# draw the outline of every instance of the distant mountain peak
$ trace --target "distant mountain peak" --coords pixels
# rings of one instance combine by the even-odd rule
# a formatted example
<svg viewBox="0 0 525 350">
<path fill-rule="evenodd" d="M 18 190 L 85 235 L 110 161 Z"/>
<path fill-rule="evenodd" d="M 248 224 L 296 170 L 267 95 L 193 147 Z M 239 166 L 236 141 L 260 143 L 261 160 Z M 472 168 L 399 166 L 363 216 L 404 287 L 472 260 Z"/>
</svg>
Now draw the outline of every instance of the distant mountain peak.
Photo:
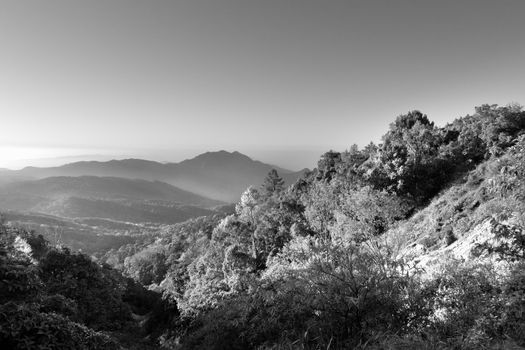
<svg viewBox="0 0 525 350">
<path fill-rule="evenodd" d="M 224 150 L 217 151 L 209 151 L 190 159 L 188 159 L 180 163 L 185 163 L 204 160 L 205 161 L 223 162 L 228 161 L 245 161 L 254 162 L 254 160 L 247 156 L 237 151 L 231 152 Z"/>
<path fill-rule="evenodd" d="M 51 168 L 25 168 L 14 174 L 26 178 L 41 179 L 46 177 L 67 176 L 72 177 L 88 175 L 102 177 L 114 177 L 132 179 L 141 179 L 149 181 L 160 181 L 190 192 L 206 197 L 225 202 L 236 202 L 239 198 L 241 193 L 249 186 L 257 186 L 263 182 L 270 170 L 275 169 L 288 185 L 292 183 L 302 174 L 299 172 L 295 172 L 255 160 L 237 151 L 218 150 L 206 152 L 195 157 L 178 163 L 163 163 L 147 160 L 133 158 L 105 161 L 82 161 Z"/>
</svg>

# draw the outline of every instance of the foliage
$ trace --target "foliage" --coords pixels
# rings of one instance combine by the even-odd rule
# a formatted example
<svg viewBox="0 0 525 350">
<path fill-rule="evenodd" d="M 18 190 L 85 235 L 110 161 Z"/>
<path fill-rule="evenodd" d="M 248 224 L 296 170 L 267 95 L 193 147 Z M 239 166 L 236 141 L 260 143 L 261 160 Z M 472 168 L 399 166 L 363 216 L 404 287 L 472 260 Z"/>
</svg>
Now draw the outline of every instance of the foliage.
<svg viewBox="0 0 525 350">
<path fill-rule="evenodd" d="M 268 174 L 263 183 L 261 187 L 264 196 L 269 197 L 276 195 L 283 191 L 284 187 L 284 180 L 280 177 L 275 169 L 272 169 Z"/>
<path fill-rule="evenodd" d="M 522 137 L 525 124 L 521 108 L 514 106 L 502 107 L 485 105 L 476 109 L 476 114 L 459 119 L 444 127 L 436 127 L 422 112 L 414 111 L 398 117 L 379 145 L 370 144 L 361 150 L 355 145 L 345 152 L 330 151 L 321 156 L 317 168 L 286 189 L 281 188 L 277 172 L 271 172 L 261 188 L 248 187 L 232 214 L 215 223 L 210 233 L 191 240 L 182 240 L 167 256 L 172 256 L 165 281 L 165 294 L 177 302 L 183 314 L 164 343 L 176 339 L 185 348 L 233 349 L 258 348 L 354 348 L 358 349 L 405 348 L 476 348 L 521 342 L 523 319 L 517 310 L 521 308 L 521 274 L 515 268 L 509 276 L 494 273 L 489 266 L 452 263 L 456 270 L 449 268 L 427 280 L 421 280 L 417 272 L 395 256 L 410 243 L 420 244 L 427 250 L 448 246 L 469 233 L 470 229 L 495 215 L 498 222 L 511 218 L 516 222 L 514 236 L 499 236 L 512 244 L 499 249 L 512 254 L 512 247 L 519 247 L 524 219 L 523 214 L 524 183 Z M 521 251 L 513 253 L 517 261 L 522 259 Z"/>
<path fill-rule="evenodd" d="M 122 296 L 125 286 L 122 282 L 112 276 L 109 271 L 93 262 L 85 255 L 71 253 L 68 249 L 61 250 L 50 250 L 40 262 L 41 276 L 49 294 L 58 294 L 75 301 L 78 308 L 78 316 L 82 323 L 94 329 L 120 329 L 131 320 L 131 311 L 128 305 L 122 302 Z"/>
<path fill-rule="evenodd" d="M 48 313 L 39 311 L 37 307 L 25 304 L 19 305 L 9 302 L 0 306 L 0 345 L 6 349 L 105 349 L 103 350 L 121 349 L 117 341 L 102 333 L 96 332 L 57 313 Z"/>
<path fill-rule="evenodd" d="M 152 246 L 137 253 L 130 257 L 127 257 L 124 262 L 124 267 L 130 276 L 130 277 L 144 285 L 149 285 L 155 283 L 160 283 L 166 274 L 168 268 L 166 264 L 166 257 L 162 248 Z"/>
<path fill-rule="evenodd" d="M 0 239 L 0 347 L 10 349 L 120 349 L 126 342 L 109 335 L 108 331 L 117 330 L 121 333 L 129 333 L 128 338 L 136 338 L 143 332 L 132 320 L 131 305 L 124 301 L 125 296 L 132 303 L 137 301 L 129 298 L 130 286 L 124 277 L 107 266 L 100 266 L 85 255 L 71 252 L 67 249 L 50 247 L 42 237 L 24 230 L 2 225 Z M 158 295 L 152 294 L 147 302 L 147 309 L 160 302 Z M 134 287 L 136 298 L 145 293 L 143 287 Z M 148 332 L 152 333 L 156 329 L 150 328 Z M 146 341 L 142 346 L 149 347 Z"/>
<path fill-rule="evenodd" d="M 304 349 L 460 349 L 503 348 L 507 345 L 525 346 L 525 318 L 525 242 L 525 112 L 518 106 L 482 105 L 472 114 L 439 128 L 418 110 L 397 117 L 378 145 L 371 143 L 362 149 L 354 145 L 344 152 L 330 151 L 322 155 L 317 167 L 286 189 L 276 170 L 271 171 L 260 188 L 248 187 L 233 212 L 193 219 L 181 224 L 165 226 L 156 234 L 108 253 L 99 260 L 113 264 L 136 281 L 127 280 L 108 267 L 98 265 L 85 256 L 49 247 L 35 236 L 2 236 L 5 248 L 0 249 L 1 299 L 7 313 L 19 310 L 15 324 L 23 324 L 29 316 L 48 320 L 51 325 L 67 322 L 66 330 L 79 334 L 88 328 L 94 342 L 107 338 L 94 330 L 127 330 L 132 314 L 149 315 L 144 325 L 166 348 L 245 349 L 299 348 Z M 434 274 L 425 274 L 402 259 L 407 251 L 419 254 L 453 248 L 481 224 L 496 235 L 490 244 L 479 245 L 476 261 L 442 261 Z M 164 301 L 154 292 L 144 290 L 140 284 L 163 293 Z M 493 261 L 494 253 L 500 258 L 503 270 Z M 34 339 L 34 335 L 22 335 L 22 339 Z"/>
</svg>

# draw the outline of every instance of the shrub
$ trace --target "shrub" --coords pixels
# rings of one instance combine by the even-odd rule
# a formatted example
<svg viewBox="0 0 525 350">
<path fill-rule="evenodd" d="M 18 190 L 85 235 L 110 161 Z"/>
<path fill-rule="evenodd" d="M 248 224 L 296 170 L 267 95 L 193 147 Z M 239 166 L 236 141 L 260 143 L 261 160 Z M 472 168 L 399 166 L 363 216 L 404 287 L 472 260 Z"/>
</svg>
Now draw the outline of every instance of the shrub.
<svg viewBox="0 0 525 350">
<path fill-rule="evenodd" d="M 72 322 L 68 319 L 58 314 L 41 312 L 33 306 L 24 304 L 18 305 L 10 302 L 0 306 L 0 346 L 4 349 L 29 349 L 52 349 L 115 350 L 120 349 L 119 344 L 103 333 L 96 332 L 80 324 Z"/>
</svg>

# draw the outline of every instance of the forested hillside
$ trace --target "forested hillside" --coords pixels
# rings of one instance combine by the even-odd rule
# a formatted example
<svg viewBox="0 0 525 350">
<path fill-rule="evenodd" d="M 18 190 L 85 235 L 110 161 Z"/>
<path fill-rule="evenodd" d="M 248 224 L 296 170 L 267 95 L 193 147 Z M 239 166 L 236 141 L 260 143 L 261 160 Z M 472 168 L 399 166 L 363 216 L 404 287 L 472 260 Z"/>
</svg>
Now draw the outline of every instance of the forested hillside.
<svg viewBox="0 0 525 350">
<path fill-rule="evenodd" d="M 40 235 L 5 226 L 3 221 L 0 225 L 0 349 L 120 349 L 124 347 L 130 349 L 157 349 L 156 342 L 147 339 L 148 335 L 159 335 L 169 318 L 178 315 L 176 308 L 171 309 L 167 302 L 162 301 L 160 295 L 145 288 L 131 279 L 123 277 L 119 272 L 106 265 L 98 265 L 88 256 L 78 253 L 72 253 L 69 249 L 53 247 Z M 146 313 L 149 320 L 144 320 Z"/>
<path fill-rule="evenodd" d="M 148 339 L 158 347 L 168 349 L 521 349 L 525 345 L 525 113 L 520 106 L 482 105 L 474 113 L 439 128 L 418 110 L 397 117 L 378 145 L 371 143 L 360 150 L 356 145 L 343 152 L 329 151 L 322 156 L 317 167 L 288 188 L 277 171 L 269 171 L 263 186 L 246 188 L 232 215 L 216 214 L 173 225 L 153 237 L 109 251 L 100 260 L 162 296 L 162 308 L 143 316 L 156 326 Z M 53 332 L 67 324 L 74 339 L 85 339 L 110 347 L 118 341 L 111 312 L 118 307 L 118 325 L 133 318 L 122 298 L 112 295 L 116 303 L 102 304 L 105 327 L 83 315 L 32 304 L 28 293 L 47 296 L 57 293 L 76 302 L 76 310 L 82 310 L 85 296 L 58 289 L 57 273 L 45 273 L 54 256 L 88 258 L 52 248 L 39 255 L 35 249 L 21 257 L 20 234 L 10 231 L 2 237 L 11 237 L 2 254 L 2 283 L 25 292 L 2 295 L 2 314 L 11 315 L 23 326 L 12 327 L 7 319 L 0 321 L 2 342 L 24 349 L 19 333 L 34 342 L 39 332 L 26 331 L 29 318 L 38 315 L 39 324 L 50 322 Z M 52 333 L 46 337 L 55 349 L 62 336 Z M 24 280 L 21 288 L 18 277 L 9 277 L 15 269 Z M 96 267 L 115 277 L 114 269 Z M 90 332 L 88 337 L 75 338 L 79 332 Z M 88 274 L 74 279 L 83 282 Z M 111 285 L 114 280 L 99 283 Z"/>
</svg>

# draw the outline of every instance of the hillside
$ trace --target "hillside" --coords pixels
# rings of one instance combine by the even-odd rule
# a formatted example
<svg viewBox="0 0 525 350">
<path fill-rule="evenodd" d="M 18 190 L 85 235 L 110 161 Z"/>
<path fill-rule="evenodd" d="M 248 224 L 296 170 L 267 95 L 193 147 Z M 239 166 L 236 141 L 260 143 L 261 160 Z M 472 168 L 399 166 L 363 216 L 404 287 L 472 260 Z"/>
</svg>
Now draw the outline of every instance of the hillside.
<svg viewBox="0 0 525 350">
<path fill-rule="evenodd" d="M 99 264 L 86 255 L 72 252 L 67 248 L 54 247 L 40 236 L 22 229 L 9 227 L 0 223 L 0 346 L 4 349 L 32 349 L 36 348 L 59 349 L 102 349 L 106 350 L 129 349 L 145 350 L 159 348 L 153 338 L 165 328 L 169 318 L 162 320 L 159 316 L 159 310 L 171 311 L 169 304 L 161 299 L 161 295 L 146 289 L 131 279 L 108 267 Z M 140 322 L 146 315 L 151 321 Z"/>
<path fill-rule="evenodd" d="M 184 221 L 192 217 L 212 214 L 213 210 L 208 208 L 222 204 L 222 202 L 211 200 L 158 181 L 152 182 L 144 180 L 136 180 L 108 177 L 80 176 L 82 177 L 52 177 L 39 180 L 16 182 L 0 186 L 0 211 L 11 210 L 29 213 L 39 213 L 67 218 L 96 218 L 109 219 L 116 222 L 121 222 L 166 224 Z"/>
<path fill-rule="evenodd" d="M 286 181 L 290 185 L 305 172 L 293 172 L 254 160 L 237 152 L 218 151 L 205 153 L 194 158 L 177 163 L 160 163 L 151 161 L 136 159 L 114 160 L 106 162 L 86 161 L 71 163 L 59 167 L 43 168 L 28 167 L 21 170 L 8 172 L 11 177 L 16 176 L 38 179 L 62 176 L 72 177 L 85 176 L 114 177 L 132 179 L 141 179 L 151 181 L 162 181 L 187 191 L 195 193 L 205 197 L 227 202 L 236 202 L 244 189 L 250 185 L 258 186 L 270 170 L 276 168 Z"/>
<path fill-rule="evenodd" d="M 502 233 L 521 232 L 525 216 L 524 192 L 525 188 L 525 138 L 522 137 L 502 155 L 483 162 L 454 184 L 435 197 L 429 205 L 385 235 L 396 239 L 399 249 L 399 257 L 414 262 L 416 267 L 423 268 L 431 275 L 442 261 L 450 258 L 465 261 L 474 261 L 480 256 L 479 247 L 485 245 L 510 244 L 504 240 L 512 237 L 503 237 Z"/>
<path fill-rule="evenodd" d="M 51 177 L 38 180 L 13 182 L 0 185 L 0 213 L 4 214 L 7 220 L 41 232 L 52 243 L 59 241 L 76 250 L 80 249 L 89 254 L 105 252 L 110 249 L 135 241 L 136 237 L 150 234 L 163 225 L 178 223 L 196 217 L 214 214 L 212 207 L 224 204 L 222 202 L 211 200 L 158 181 L 137 180 L 109 177 L 79 176 L 81 177 Z"/>
<path fill-rule="evenodd" d="M 30 181 L 21 181 L 0 186 L 0 194 L 4 197 L 17 195 L 21 197 L 48 198 L 78 197 L 83 198 L 114 199 L 145 200 L 161 200 L 188 205 L 196 205 L 204 207 L 209 207 L 221 204 L 221 202 L 212 200 L 158 181 L 150 181 L 133 179 L 110 177 L 82 176 L 74 177 L 59 176 Z"/>
<path fill-rule="evenodd" d="M 294 172 L 253 160 L 247 156 L 237 152 L 230 153 L 225 151 L 211 152 L 202 154 L 192 159 L 175 164 L 168 165 L 177 176 L 173 182 L 181 187 L 202 195 L 207 195 L 212 198 L 220 199 L 229 202 L 234 202 L 238 201 L 242 192 L 249 186 L 257 186 L 263 183 L 264 179 L 269 172 L 274 168 L 278 172 L 288 185 L 293 184 L 305 171 Z"/>
<path fill-rule="evenodd" d="M 477 108 L 474 115 L 461 118 L 443 127 L 437 127 L 422 113 L 415 111 L 397 117 L 379 145 L 371 144 L 360 150 L 355 146 L 345 152 L 328 152 L 322 156 L 315 170 L 285 190 L 279 177 L 267 176 L 263 188 L 250 188 L 244 192 L 233 213 L 221 219 L 186 222 L 152 240 L 127 245 L 116 251 L 110 251 L 103 258 L 129 275 L 176 300 L 181 316 L 170 335 L 185 349 L 327 348 L 340 349 L 521 349 L 525 345 L 523 307 L 525 292 L 523 281 L 525 216 L 525 112 L 515 106 L 503 107 L 485 105 Z"/>
<path fill-rule="evenodd" d="M 344 152 L 326 152 L 319 161 L 317 168 L 288 187 L 276 171 L 268 173 L 261 186 L 246 188 L 232 212 L 224 211 L 174 224 L 162 226 L 97 256 L 98 262 L 108 264 L 152 291 L 162 294 L 169 307 L 154 309 L 164 328 L 147 340 L 155 339 L 161 348 L 194 349 L 409 349 L 524 349 L 525 343 L 525 113 L 520 106 L 482 105 L 476 112 L 439 128 L 420 112 L 412 111 L 397 117 L 379 145 L 371 144 L 360 150 L 356 145 Z M 74 223 L 95 225 L 103 222 L 104 218 L 79 218 Z M 10 248 L 28 250 L 18 234 Z M 192 166 L 214 168 L 204 156 Z M 133 206 L 134 200 L 124 199 L 120 204 Z M 83 210 L 97 211 L 97 202 Z M 152 320 L 150 314 L 143 314 L 143 321 Z"/>
</svg>

